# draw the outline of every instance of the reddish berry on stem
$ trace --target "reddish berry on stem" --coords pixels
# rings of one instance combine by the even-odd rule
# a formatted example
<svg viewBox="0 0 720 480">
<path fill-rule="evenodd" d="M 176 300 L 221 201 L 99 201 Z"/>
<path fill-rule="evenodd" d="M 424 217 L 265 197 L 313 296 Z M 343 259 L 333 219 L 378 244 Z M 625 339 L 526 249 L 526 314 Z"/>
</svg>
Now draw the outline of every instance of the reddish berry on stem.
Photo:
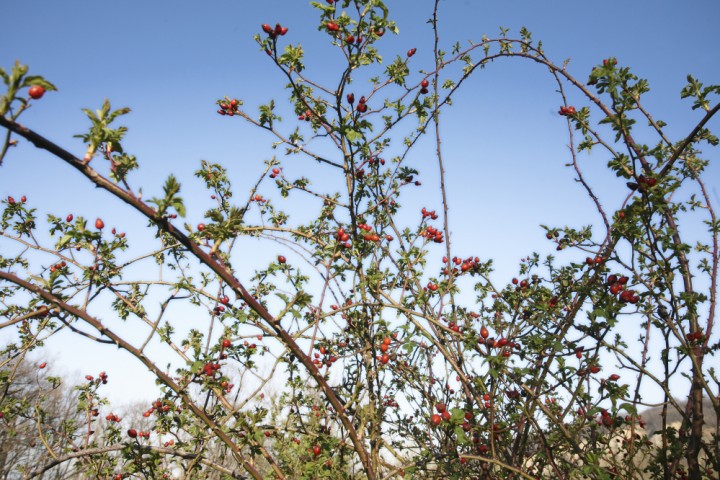
<svg viewBox="0 0 720 480">
<path fill-rule="evenodd" d="M 28 92 L 29 96 L 34 99 L 40 99 L 45 93 L 45 88 L 41 86 L 37 85 L 30 87 L 30 88 Z"/>
</svg>

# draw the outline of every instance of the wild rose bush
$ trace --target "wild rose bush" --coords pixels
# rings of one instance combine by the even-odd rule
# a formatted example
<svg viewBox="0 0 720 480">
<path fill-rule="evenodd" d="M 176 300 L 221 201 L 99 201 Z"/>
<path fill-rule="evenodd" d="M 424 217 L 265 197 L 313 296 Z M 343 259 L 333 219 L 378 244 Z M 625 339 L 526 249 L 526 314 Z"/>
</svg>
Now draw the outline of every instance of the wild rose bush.
<svg viewBox="0 0 720 480">
<path fill-rule="evenodd" d="M 62 468 L 75 478 L 311 478 L 718 478 L 717 425 L 706 424 L 707 409 L 719 411 L 715 324 L 719 226 L 703 172 L 708 163 L 701 151 L 719 143 L 706 125 L 717 111 L 718 86 L 705 86 L 691 75 L 681 93 L 698 113 L 698 122 L 677 139 L 642 104 L 650 85 L 612 57 L 603 60 L 582 80 L 551 60 L 527 30 L 441 50 L 435 3 L 432 27 L 435 38 L 434 65 L 417 65 L 414 48 L 392 60 L 381 58 L 382 37 L 398 33 L 385 4 L 378 0 L 312 2 L 318 14 L 318 33 L 343 54 L 344 68 L 326 75 L 305 70 L 303 48 L 284 25 L 262 25 L 255 41 L 284 78 L 297 119 L 281 119 L 274 101 L 251 113 L 234 94 L 217 99 L 217 114 L 271 133 L 279 156 L 308 164 L 307 177 L 287 176 L 278 157 L 268 161 L 250 194 L 233 192 L 231 167 L 203 160 L 196 173 L 211 201 L 203 219 L 187 219 L 179 180 L 170 175 L 157 198 L 142 198 L 137 169 L 144 160 L 123 149 L 125 108 L 114 110 L 107 100 L 98 111 L 85 110 L 91 125 L 80 137 L 88 148 L 72 153 L 17 120 L 30 105 L 42 109 L 42 96 L 56 87 L 19 64 L 1 74 L 7 86 L 0 108 L 6 135 L 1 159 L 13 162 L 10 146 L 23 138 L 73 168 L 77 182 L 91 182 L 145 218 L 156 245 L 137 244 L 100 218 L 88 219 L 57 211 L 40 220 L 31 196 L 3 199 L 1 269 L 3 329 L 13 329 L 16 341 L 4 349 L 2 412 L 5 433 L 29 418 L 37 424 L 38 448 L 53 460 L 37 465 L 25 460 L 4 464 L 29 479 Z M 451 243 L 439 112 L 450 107 L 453 96 L 494 60 L 506 57 L 536 64 L 557 80 L 559 115 L 567 119 L 568 163 L 581 189 L 595 204 L 596 226 L 547 226 L 545 239 L 559 252 L 555 256 L 527 255 L 509 284 L 496 282 L 487 252 L 457 252 Z M 75 418 L 57 426 L 50 396 L 23 393 L 14 387 L 27 373 L 25 357 L 62 328 L 129 353 L 157 377 L 162 392 L 139 419 L 121 418 L 104 399 L 102 387 L 108 376 L 94 375 L 75 387 Z M 591 150 L 627 187 L 617 211 L 608 211 L 580 164 Z M 639 411 L 658 400 L 643 397 L 648 388 L 662 392 L 663 410 L 680 412 L 682 423 L 647 432 Z M 413 213 L 403 210 L 403 193 L 439 175 L 442 203 Z M 252 250 L 241 246 L 246 237 L 273 245 L 279 255 L 246 279 L 237 273 L 237 266 L 253 258 Z M 413 163 L 413 149 L 425 134 L 436 137 L 435 165 Z M 39 371 L 36 387 L 50 391 L 60 380 Z M 684 227 L 700 216 L 707 228 L 700 239 Z M 297 204 L 315 205 L 311 221 L 298 220 Z M 193 317 L 193 329 L 177 328 L 177 311 Z M 628 322 L 642 326 L 639 339 L 622 335 Z M 570 94 L 584 98 L 582 104 L 568 104 Z M 687 392 L 670 391 L 678 378 Z M 264 395 L 272 385 L 281 395 Z"/>
</svg>

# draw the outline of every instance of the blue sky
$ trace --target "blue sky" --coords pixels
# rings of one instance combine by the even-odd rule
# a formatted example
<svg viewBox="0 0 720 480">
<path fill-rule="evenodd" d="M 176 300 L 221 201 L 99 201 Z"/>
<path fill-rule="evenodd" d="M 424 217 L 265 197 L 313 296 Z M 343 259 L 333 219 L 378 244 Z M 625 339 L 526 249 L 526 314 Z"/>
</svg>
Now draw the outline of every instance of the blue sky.
<svg viewBox="0 0 720 480">
<path fill-rule="evenodd" d="M 282 0 L 263 2 L 219 1 L 208 2 L 131 0 L 122 2 L 28 0 L 3 6 L 4 25 L 0 32 L 0 66 L 9 69 L 16 58 L 57 85 L 60 92 L 48 94 L 22 117 L 21 121 L 82 156 L 83 146 L 74 136 L 88 126 L 80 107 L 98 108 L 105 97 L 116 107 L 129 106 L 134 110 L 122 123 L 130 128 L 124 148 L 138 156 L 142 167 L 134 182 L 151 195 L 158 193 L 165 177 L 172 172 L 182 180 L 191 224 L 199 221 L 208 203 L 192 202 L 199 190 L 191 177 L 201 158 L 228 165 L 238 193 L 246 191 L 262 169 L 262 161 L 277 153 L 270 149 L 271 138 L 244 124 L 215 115 L 214 100 L 225 95 L 246 99 L 249 110 L 273 98 L 280 103 L 287 99 L 282 80 L 252 38 L 262 23 L 281 23 L 290 29 L 285 41 L 302 43 L 307 54 L 308 76 L 331 81 L 338 54 L 327 46 L 327 36 L 316 30 L 316 14 L 306 1 Z M 520 257 L 543 247 L 541 224 L 579 226 L 597 221 L 568 168 L 565 122 L 556 114 L 560 101 L 550 76 L 537 65 L 505 59 L 476 74 L 443 117 L 444 151 L 448 173 L 451 228 L 458 254 L 495 258 L 500 280 L 511 278 Z M 720 83 L 720 41 L 715 24 L 720 15 L 720 3 L 714 0 L 608 2 L 556 1 L 476 1 L 444 0 L 440 12 L 442 42 L 448 51 L 453 42 L 496 36 L 501 26 L 510 28 L 511 36 L 525 25 L 557 64 L 570 58 L 568 69 L 579 79 L 585 79 L 593 66 L 611 55 L 651 82 L 651 89 L 645 104 L 656 117 L 669 122 L 668 132 L 678 141 L 701 116 L 678 97 L 688 72 L 707 83 Z M 83 183 L 74 170 L 24 144 L 15 150 L 0 169 L 0 196 L 26 194 L 41 212 L 103 217 L 108 224 L 130 231 L 141 218 L 122 209 L 119 202 Z M 411 66 L 414 74 L 432 65 L 432 33 L 426 22 L 431 13 L 432 1 L 387 1 L 400 29 L 399 37 L 385 36 L 379 46 L 386 60 L 415 47 L 419 50 Z M 408 198 L 408 208 L 439 209 L 437 172 L 428 143 L 411 161 L 421 170 L 422 188 Z M 603 173 L 607 158 L 598 153 L 583 165 L 612 212 L 625 195 L 624 184 Z M 103 351 L 85 343 L 80 351 L 69 352 L 60 345 L 50 345 L 67 369 L 84 371 L 90 357 Z M 288 173 L 299 175 L 316 167 L 312 163 L 283 164 Z M 125 382 L 141 377 L 130 367 L 112 372 Z M 111 395 L 121 399 L 129 384 L 118 381 Z M 720 178 L 716 155 L 709 179 Z M 708 183 L 717 193 L 718 180 Z M 717 118 L 708 127 L 718 130 Z M 583 99 L 572 95 L 579 107 Z"/>
</svg>

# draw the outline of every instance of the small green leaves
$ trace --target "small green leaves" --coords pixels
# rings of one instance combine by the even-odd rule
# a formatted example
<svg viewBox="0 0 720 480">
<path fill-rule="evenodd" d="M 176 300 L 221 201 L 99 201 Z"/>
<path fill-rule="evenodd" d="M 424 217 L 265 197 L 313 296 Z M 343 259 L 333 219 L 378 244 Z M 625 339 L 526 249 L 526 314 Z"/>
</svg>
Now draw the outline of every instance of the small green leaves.
<svg viewBox="0 0 720 480">
<path fill-rule="evenodd" d="M 92 125 L 88 133 L 75 135 L 76 138 L 81 138 L 88 146 L 84 161 L 89 162 L 95 154 L 97 150 L 100 146 L 104 146 L 106 151 L 111 151 L 123 153 L 121 141 L 127 131 L 127 127 L 121 126 L 115 129 L 110 128 L 110 124 L 118 117 L 126 114 L 130 112 L 130 108 L 122 108 L 112 111 L 110 101 L 106 98 L 101 108 L 94 112 L 88 109 L 81 109 L 90 120 Z"/>
<path fill-rule="evenodd" d="M 174 175 L 170 175 L 166 181 L 163 188 L 164 192 L 164 196 L 162 199 L 154 198 L 148 202 L 157 205 L 157 213 L 158 217 L 163 217 L 167 215 L 167 210 L 172 207 L 181 217 L 185 217 L 186 211 L 182 198 L 177 195 L 180 190 L 180 185 L 177 181 Z"/>
<path fill-rule="evenodd" d="M 304 54 L 301 44 L 295 47 L 291 45 L 287 45 L 284 50 L 284 52 L 278 59 L 278 63 L 286 67 L 291 71 L 298 72 L 302 72 L 304 66 L 302 62 Z"/>
<path fill-rule="evenodd" d="M 260 115 L 259 120 L 260 125 L 272 129 L 274 120 L 281 121 L 281 118 L 274 113 L 275 103 L 272 99 L 268 104 L 259 106 Z"/>
<path fill-rule="evenodd" d="M 386 73 L 390 81 L 398 85 L 404 86 L 406 77 L 409 75 L 409 69 L 407 65 L 407 59 L 403 59 L 399 55 L 392 64 L 387 66 Z"/>
<path fill-rule="evenodd" d="M 708 97 L 712 94 L 716 95 L 720 94 L 720 85 L 713 85 L 706 87 L 691 75 L 687 75 L 688 84 L 681 90 L 681 98 L 694 98 L 695 100 L 692 107 L 693 110 L 700 108 L 704 110 L 709 111 L 711 107 Z"/>
</svg>

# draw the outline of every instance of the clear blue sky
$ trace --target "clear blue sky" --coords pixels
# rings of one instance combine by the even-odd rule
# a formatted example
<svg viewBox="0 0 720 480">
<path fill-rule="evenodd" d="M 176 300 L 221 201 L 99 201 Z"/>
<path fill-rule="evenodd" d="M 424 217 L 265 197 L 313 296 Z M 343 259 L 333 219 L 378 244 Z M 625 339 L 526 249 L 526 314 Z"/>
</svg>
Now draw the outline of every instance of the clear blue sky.
<svg viewBox="0 0 720 480">
<path fill-rule="evenodd" d="M 306 1 L 140 1 L 108 2 L 85 0 L 65 2 L 27 0 L 3 5 L 4 24 L 0 32 L 0 66 L 9 69 L 16 58 L 57 85 L 60 91 L 48 94 L 20 120 L 82 156 L 83 146 L 73 136 L 88 127 L 80 107 L 97 108 L 107 96 L 115 107 L 130 106 L 134 111 L 122 122 L 131 129 L 124 146 L 141 160 L 141 170 L 133 183 L 153 195 L 170 172 L 183 180 L 191 224 L 199 221 L 207 203 L 192 204 L 196 185 L 191 177 L 201 158 L 229 165 L 239 193 L 246 190 L 262 169 L 262 161 L 275 153 L 269 147 L 272 139 L 241 123 L 216 116 L 214 100 L 225 95 L 246 99 L 250 108 L 273 97 L 282 104 L 287 98 L 283 81 L 252 39 L 262 23 L 281 23 L 290 29 L 286 41 L 302 43 L 308 55 L 308 77 L 335 79 L 331 67 L 339 59 L 326 47 L 327 35 L 317 32 L 315 12 Z M 556 113 L 560 101 L 551 78 L 540 67 L 515 60 L 503 60 L 476 74 L 444 117 L 443 131 L 454 242 L 458 254 L 495 258 L 502 281 L 511 276 L 520 257 L 540 247 L 542 236 L 539 224 L 578 226 L 596 221 L 570 170 L 563 166 L 568 160 L 564 122 Z M 720 38 L 717 34 L 720 5 L 716 0 L 659 0 L 590 2 L 561 0 L 483 1 L 444 0 L 441 4 L 441 34 L 447 50 L 453 42 L 497 35 L 499 26 L 509 27 L 512 35 L 525 25 L 543 43 L 546 53 L 558 63 L 571 58 L 568 69 L 578 78 L 586 79 L 591 67 L 612 55 L 652 84 L 645 105 L 655 116 L 670 123 L 669 131 L 677 141 L 701 116 L 678 98 L 688 72 L 708 83 L 720 83 Z M 123 213 L 118 202 L 88 186 L 72 169 L 28 146 L 17 147 L 0 170 L 0 196 L 26 194 L 42 212 L 104 217 L 108 223 L 130 231 L 139 217 Z M 389 1 L 388 6 L 401 31 L 398 37 L 385 36 L 379 47 L 387 60 L 413 46 L 419 50 L 411 66 L 414 72 L 431 67 L 432 35 L 426 21 L 431 13 L 432 1 Z M 408 205 L 438 208 L 436 168 L 429 150 L 416 152 L 413 162 L 420 169 L 424 187 Z M 612 212 L 620 202 L 624 184 L 602 173 L 607 158 L 599 154 L 585 166 Z M 81 352 L 50 344 L 62 363 L 85 374 L 85 365 L 104 351 L 84 344 Z M 137 371 L 107 368 L 117 379 L 110 394 L 119 399 Z M 316 165 L 297 161 L 284 167 L 298 176 Z M 710 178 L 720 178 L 716 157 Z M 717 118 L 709 126 L 718 131 Z M 708 186 L 718 191 L 718 180 Z"/>
</svg>

